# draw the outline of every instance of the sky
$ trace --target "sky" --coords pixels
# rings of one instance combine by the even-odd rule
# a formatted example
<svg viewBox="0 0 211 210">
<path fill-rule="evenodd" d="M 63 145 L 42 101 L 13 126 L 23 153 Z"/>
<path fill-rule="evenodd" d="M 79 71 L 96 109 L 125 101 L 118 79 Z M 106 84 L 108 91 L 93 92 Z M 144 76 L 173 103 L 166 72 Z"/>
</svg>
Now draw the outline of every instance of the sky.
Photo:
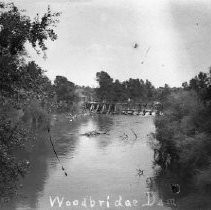
<svg viewBox="0 0 211 210">
<path fill-rule="evenodd" d="M 53 42 L 47 42 L 47 59 L 43 59 L 43 56 L 38 56 L 35 51 L 27 47 L 31 59 L 36 61 L 46 72 L 47 76 L 53 81 L 58 74 L 66 77 L 71 81 L 78 85 L 88 85 L 92 87 L 96 87 L 96 72 L 105 71 L 114 79 L 118 79 L 121 81 L 131 78 L 147 79 L 151 81 L 153 85 L 157 87 L 162 86 L 166 83 L 172 86 L 181 86 L 181 82 L 188 81 L 200 71 L 207 72 L 211 64 L 211 1 L 207 0 L 105 0 L 14 0 L 15 4 L 22 9 L 26 9 L 26 14 L 32 17 L 39 13 L 41 14 L 46 11 L 49 4 L 53 11 L 62 12 L 59 23 L 55 30 L 58 35 L 58 39 Z M 133 48 L 136 42 L 138 47 Z"/>
</svg>

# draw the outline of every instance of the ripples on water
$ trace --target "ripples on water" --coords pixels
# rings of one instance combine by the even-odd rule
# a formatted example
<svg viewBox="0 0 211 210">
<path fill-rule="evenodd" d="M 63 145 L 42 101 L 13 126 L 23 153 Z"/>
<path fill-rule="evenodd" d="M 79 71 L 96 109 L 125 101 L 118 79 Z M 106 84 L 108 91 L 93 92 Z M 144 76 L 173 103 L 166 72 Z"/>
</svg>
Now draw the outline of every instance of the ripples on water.
<svg viewBox="0 0 211 210">
<path fill-rule="evenodd" d="M 137 199 L 137 206 L 130 208 L 135 209 L 171 209 L 170 206 L 160 206 L 156 204 L 149 207 L 141 206 L 154 199 L 158 202 L 160 198 L 170 199 L 178 196 L 172 193 L 169 184 L 175 180 L 171 177 L 165 177 L 162 179 L 158 176 L 154 179 L 148 178 L 154 176 L 155 170 L 153 167 L 153 152 L 148 143 L 148 135 L 156 130 L 153 123 L 153 117 L 149 116 L 145 117 L 139 116 L 104 116 L 86 117 L 70 122 L 63 118 L 58 116 L 52 129 L 52 138 L 61 163 L 59 163 L 54 154 L 50 145 L 47 133 L 44 132 L 39 135 L 39 144 L 33 153 L 28 156 L 32 165 L 30 174 L 22 181 L 23 187 L 20 191 L 20 196 L 9 205 L 8 209 L 38 209 L 40 210 L 51 209 L 49 195 L 53 198 L 56 196 L 64 197 L 64 202 L 59 208 L 57 202 L 52 209 L 88 209 L 84 207 L 70 207 L 66 206 L 65 202 L 77 200 L 81 201 L 85 198 L 95 200 L 107 200 L 109 195 L 110 206 L 109 209 L 122 209 L 114 206 L 114 202 L 121 196 L 123 201 L 128 200 L 132 202 Z M 108 135 L 101 135 L 90 137 L 80 135 L 93 130 L 102 131 L 109 130 Z M 93 209 L 108 209 L 105 202 L 102 208 L 97 203 Z M 61 169 L 62 164 L 67 174 L 66 177 Z M 143 170 L 143 175 L 138 174 L 138 169 Z M 146 194 L 146 192 L 153 192 L 153 194 Z M 172 209 L 175 206 L 171 205 Z"/>
</svg>

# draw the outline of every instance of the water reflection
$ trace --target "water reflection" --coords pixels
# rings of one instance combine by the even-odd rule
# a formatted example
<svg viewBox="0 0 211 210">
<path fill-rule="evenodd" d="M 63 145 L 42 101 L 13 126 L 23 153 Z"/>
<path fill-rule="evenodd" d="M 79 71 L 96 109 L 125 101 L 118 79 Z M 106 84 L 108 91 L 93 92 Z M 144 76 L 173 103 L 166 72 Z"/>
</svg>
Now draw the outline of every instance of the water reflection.
<svg viewBox="0 0 211 210">
<path fill-rule="evenodd" d="M 20 180 L 20 185 L 22 186 L 19 190 L 19 195 L 16 202 L 11 205 L 8 209 L 35 209 L 39 208 L 38 203 L 39 198 L 42 197 L 42 193 L 44 189 L 46 183 L 50 176 L 49 169 L 54 170 L 60 169 L 59 170 L 62 176 L 62 171 L 57 159 L 56 158 L 49 140 L 49 136 L 47 131 L 40 131 L 37 136 L 38 140 L 38 143 L 31 154 L 20 154 L 30 160 L 31 165 L 29 173 L 26 178 Z M 77 131 L 80 124 L 78 120 L 75 124 L 68 123 L 66 119 L 62 117 L 58 117 L 51 130 L 52 140 L 54 144 L 57 153 L 60 158 L 64 158 L 68 152 L 69 157 L 74 157 L 75 148 L 77 148 L 76 143 L 77 145 L 77 133 L 74 133 Z M 73 131 L 74 136 L 66 132 L 69 130 Z"/>
<path fill-rule="evenodd" d="M 117 209 L 114 205 L 116 199 L 128 200 L 131 201 L 131 205 L 137 200 L 138 205 L 133 207 L 133 209 L 145 209 L 149 207 L 145 206 L 141 206 L 148 203 L 147 192 L 152 191 L 158 193 L 161 198 L 165 198 L 156 180 L 155 181 L 156 185 L 147 183 L 146 181 L 147 177 L 153 177 L 154 172 L 152 168 L 153 158 L 153 150 L 145 143 L 149 140 L 147 136 L 150 132 L 154 132 L 153 117 L 127 116 L 105 116 L 86 117 L 71 121 L 58 116 L 51 130 L 52 139 L 59 157 L 61 164 L 57 160 L 51 146 L 47 132 L 40 133 L 40 144 L 30 155 L 31 165 L 31 173 L 22 181 L 23 187 L 19 192 L 22 196 L 15 200 L 7 209 L 50 209 L 50 204 L 49 195 L 53 198 L 57 196 L 63 197 L 65 201 L 82 200 L 85 198 L 89 199 L 102 200 L 110 199 L 110 209 Z M 90 137 L 80 135 L 93 130 L 103 131 L 108 130 L 108 135 L 101 135 Z M 150 209 L 166 209 L 166 206 L 160 206 L 156 205 L 150 206 Z M 66 177 L 61 169 L 61 165 L 63 165 L 68 175 Z M 143 170 L 143 174 L 139 176 L 137 172 L 138 169 Z M 120 137 L 125 133 L 128 137 L 126 140 Z M 60 209 L 68 209 L 65 203 Z M 99 204 L 93 207 L 93 209 L 100 209 Z M 57 203 L 53 209 L 59 209 Z M 85 209 L 81 206 L 76 209 Z M 105 205 L 102 209 L 108 208 Z"/>
<path fill-rule="evenodd" d="M 180 210 L 205 209 L 210 209 L 211 204 L 210 197 L 210 192 L 202 192 L 202 190 L 200 190 L 200 185 L 197 180 L 195 176 L 190 176 L 184 172 L 184 174 L 180 175 L 169 170 L 165 170 L 164 172 L 162 169 L 158 175 L 154 177 L 153 182 L 157 189 L 155 190 L 158 192 L 159 196 L 162 200 L 167 200 L 172 197 L 175 201 L 176 207 L 176 209 Z M 155 189 L 151 188 L 152 192 Z"/>
<path fill-rule="evenodd" d="M 166 167 L 158 161 L 157 155 L 154 156 L 155 160 L 153 165 L 154 171 L 154 176 L 148 180 L 148 187 L 150 191 L 155 193 L 162 201 L 168 201 L 171 199 L 172 204 L 163 204 L 169 206 L 173 209 L 184 210 L 194 210 L 192 209 L 201 210 L 207 210 L 211 208 L 211 202 L 210 198 L 211 194 L 211 186 L 210 181 L 211 169 L 207 168 L 201 171 L 191 171 L 193 170 L 186 171 L 176 170 L 172 162 Z M 153 149 L 157 142 L 152 140 L 150 144 Z"/>
<path fill-rule="evenodd" d="M 114 123 L 113 118 L 110 117 L 105 115 L 100 115 L 96 117 L 95 116 L 96 125 L 97 123 L 97 128 L 99 131 L 103 131 L 107 130 L 109 131 L 113 125 Z"/>
</svg>

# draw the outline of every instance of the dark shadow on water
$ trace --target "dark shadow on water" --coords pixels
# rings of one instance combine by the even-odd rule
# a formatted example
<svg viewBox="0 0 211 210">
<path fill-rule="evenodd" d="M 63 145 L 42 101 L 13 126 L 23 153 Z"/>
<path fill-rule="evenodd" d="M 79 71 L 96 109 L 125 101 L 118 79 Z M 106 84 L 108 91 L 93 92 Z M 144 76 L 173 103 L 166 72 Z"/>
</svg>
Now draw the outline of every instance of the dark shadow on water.
<svg viewBox="0 0 211 210">
<path fill-rule="evenodd" d="M 58 162 L 55 157 L 52 147 L 49 140 L 49 135 L 46 129 L 41 131 L 37 131 L 37 139 L 38 139 L 37 143 L 31 152 L 20 153 L 19 156 L 26 159 L 30 161 L 30 168 L 28 174 L 23 179 L 21 178 L 18 185 L 18 194 L 16 198 L 15 198 L 9 203 L 2 208 L 10 210 L 15 209 L 21 206 L 28 206 L 29 209 L 37 209 L 37 203 L 39 195 L 43 192 L 46 180 L 49 176 L 49 160 L 54 159 Z M 51 132 L 52 140 L 59 158 L 63 158 L 68 152 L 68 154 L 72 153 L 72 157 L 74 158 L 74 151 L 77 146 L 78 129 L 80 122 L 69 123 L 67 120 L 62 117 L 58 119 L 58 120 L 52 128 L 51 126 Z M 55 163 L 52 167 L 56 167 Z M 61 169 L 61 174 L 63 173 Z"/>
<path fill-rule="evenodd" d="M 172 209 L 185 210 L 207 210 L 211 209 L 211 188 L 210 181 L 211 169 L 207 169 L 203 171 L 198 172 L 197 174 L 190 171 L 177 172 L 170 169 L 170 167 L 166 169 L 159 168 L 155 163 L 155 171 L 154 169 L 155 176 L 153 177 L 153 181 L 149 183 L 149 187 L 151 191 L 157 191 L 158 195 L 161 200 L 165 201 L 169 199 L 175 199 L 176 206 L 172 206 Z"/>
<path fill-rule="evenodd" d="M 97 115 L 95 119 L 96 121 L 97 127 L 99 131 L 109 131 L 113 125 L 113 120 L 111 116 L 107 115 L 98 115 L 98 117 Z"/>
</svg>

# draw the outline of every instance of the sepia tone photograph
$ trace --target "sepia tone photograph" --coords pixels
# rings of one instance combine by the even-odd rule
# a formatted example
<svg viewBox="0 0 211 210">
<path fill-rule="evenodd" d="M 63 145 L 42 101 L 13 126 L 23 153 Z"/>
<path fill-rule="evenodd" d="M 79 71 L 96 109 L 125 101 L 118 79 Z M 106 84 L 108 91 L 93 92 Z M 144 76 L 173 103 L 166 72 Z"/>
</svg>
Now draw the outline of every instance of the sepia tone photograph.
<svg viewBox="0 0 211 210">
<path fill-rule="evenodd" d="M 0 0 L 0 210 L 150 210 L 211 210 L 211 38 L 211 1 L 207 0 Z"/>
</svg>

